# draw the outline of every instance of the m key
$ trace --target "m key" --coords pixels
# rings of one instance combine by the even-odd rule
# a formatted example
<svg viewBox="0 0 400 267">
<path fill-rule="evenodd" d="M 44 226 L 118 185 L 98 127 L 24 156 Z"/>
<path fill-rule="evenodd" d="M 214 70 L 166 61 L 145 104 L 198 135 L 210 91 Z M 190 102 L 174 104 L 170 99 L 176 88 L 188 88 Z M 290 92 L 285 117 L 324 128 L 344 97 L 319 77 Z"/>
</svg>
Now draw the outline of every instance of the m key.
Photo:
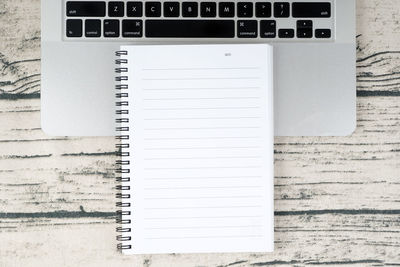
<svg viewBox="0 0 400 267">
<path fill-rule="evenodd" d="M 234 17 L 235 13 L 235 4 L 232 2 L 220 2 L 219 5 L 219 16 L 222 17 Z"/>
</svg>

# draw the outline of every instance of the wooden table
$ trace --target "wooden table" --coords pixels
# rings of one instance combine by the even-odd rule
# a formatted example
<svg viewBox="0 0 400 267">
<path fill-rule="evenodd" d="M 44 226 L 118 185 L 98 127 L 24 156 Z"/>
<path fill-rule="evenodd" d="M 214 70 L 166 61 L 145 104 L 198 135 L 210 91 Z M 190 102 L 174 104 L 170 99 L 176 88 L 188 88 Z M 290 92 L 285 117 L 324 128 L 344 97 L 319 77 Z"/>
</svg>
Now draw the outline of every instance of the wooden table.
<svg viewBox="0 0 400 267">
<path fill-rule="evenodd" d="M 351 137 L 316 137 L 276 138 L 275 157 L 276 172 L 275 177 L 275 252 L 271 254 L 212 254 L 123 256 L 116 251 L 114 212 L 114 138 L 53 138 L 45 135 L 40 128 L 40 0 L 0 0 L 0 266 L 130 266 L 249 266 L 282 265 L 296 266 L 315 265 L 400 266 L 400 2 L 396 0 L 357 0 L 358 80 L 358 128 Z"/>
</svg>

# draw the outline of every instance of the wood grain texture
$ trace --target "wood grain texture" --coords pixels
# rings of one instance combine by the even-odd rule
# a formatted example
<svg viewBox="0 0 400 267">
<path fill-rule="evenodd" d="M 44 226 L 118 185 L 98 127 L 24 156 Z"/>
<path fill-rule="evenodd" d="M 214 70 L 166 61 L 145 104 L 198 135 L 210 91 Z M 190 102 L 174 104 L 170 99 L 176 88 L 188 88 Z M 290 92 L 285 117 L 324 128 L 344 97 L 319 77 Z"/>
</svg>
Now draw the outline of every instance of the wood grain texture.
<svg viewBox="0 0 400 267">
<path fill-rule="evenodd" d="M 0 0 L 0 266 L 131 266 L 304 266 L 308 265 L 355 266 L 400 266 L 400 41 L 400 2 L 396 0 L 357 0 L 358 58 L 357 62 L 358 96 L 358 128 L 351 137 L 317 137 L 277 138 L 275 146 L 275 239 L 276 251 L 271 254 L 196 254 L 148 255 L 129 257 L 123 256 L 115 250 L 114 195 L 113 166 L 115 159 L 113 138 L 54 138 L 45 135 L 40 128 L 40 0 Z"/>
</svg>

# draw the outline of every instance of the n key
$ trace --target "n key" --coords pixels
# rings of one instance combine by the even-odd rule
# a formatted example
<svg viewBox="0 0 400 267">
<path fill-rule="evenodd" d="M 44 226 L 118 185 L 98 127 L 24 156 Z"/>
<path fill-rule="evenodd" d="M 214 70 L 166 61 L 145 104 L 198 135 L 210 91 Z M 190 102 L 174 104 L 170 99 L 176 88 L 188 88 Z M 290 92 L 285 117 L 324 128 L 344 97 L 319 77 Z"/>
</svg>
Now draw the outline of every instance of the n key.
<svg viewBox="0 0 400 267">
<path fill-rule="evenodd" d="M 216 3 L 214 2 L 202 2 L 201 5 L 201 17 L 215 17 L 216 15 Z"/>
</svg>

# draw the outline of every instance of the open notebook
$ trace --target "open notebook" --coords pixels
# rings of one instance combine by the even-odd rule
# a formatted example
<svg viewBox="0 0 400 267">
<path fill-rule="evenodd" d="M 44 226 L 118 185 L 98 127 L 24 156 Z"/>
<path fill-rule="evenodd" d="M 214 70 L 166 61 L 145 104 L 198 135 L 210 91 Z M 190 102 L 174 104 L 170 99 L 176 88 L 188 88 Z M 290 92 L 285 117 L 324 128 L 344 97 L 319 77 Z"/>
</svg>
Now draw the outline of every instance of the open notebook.
<svg viewBox="0 0 400 267">
<path fill-rule="evenodd" d="M 118 180 L 123 183 L 116 188 L 123 190 L 117 195 L 123 199 L 116 205 L 121 207 L 118 231 L 119 248 L 129 254 L 169 253 L 234 252 L 264 252 L 273 250 L 273 114 L 272 47 L 265 44 L 249 45 L 196 45 L 164 46 L 123 46 L 118 53 L 117 111 L 119 115 L 117 128 L 121 133 L 122 144 L 118 146 L 122 159 L 117 162 L 121 168 Z"/>
</svg>

